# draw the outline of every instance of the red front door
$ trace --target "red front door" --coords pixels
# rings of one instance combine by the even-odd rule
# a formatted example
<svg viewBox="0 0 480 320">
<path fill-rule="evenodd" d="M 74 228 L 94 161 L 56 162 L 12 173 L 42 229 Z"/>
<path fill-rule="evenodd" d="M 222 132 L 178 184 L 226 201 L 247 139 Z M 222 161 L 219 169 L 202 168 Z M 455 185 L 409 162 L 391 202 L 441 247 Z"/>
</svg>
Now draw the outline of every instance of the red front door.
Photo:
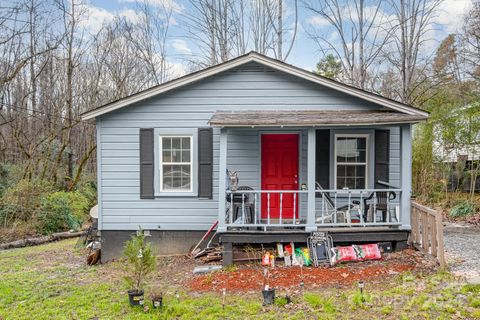
<svg viewBox="0 0 480 320">
<path fill-rule="evenodd" d="M 298 186 L 299 134 L 262 134 L 261 139 L 261 190 L 298 190 Z M 280 202 L 282 209 L 282 219 L 292 219 L 295 212 L 295 217 L 298 218 L 298 195 L 294 198 L 294 193 L 284 193 L 281 202 L 279 193 L 271 193 L 269 200 L 267 194 L 263 194 L 261 202 L 262 209 L 261 213 L 262 219 L 267 219 L 268 215 L 268 208 L 270 208 L 270 218 L 280 218 Z"/>
</svg>

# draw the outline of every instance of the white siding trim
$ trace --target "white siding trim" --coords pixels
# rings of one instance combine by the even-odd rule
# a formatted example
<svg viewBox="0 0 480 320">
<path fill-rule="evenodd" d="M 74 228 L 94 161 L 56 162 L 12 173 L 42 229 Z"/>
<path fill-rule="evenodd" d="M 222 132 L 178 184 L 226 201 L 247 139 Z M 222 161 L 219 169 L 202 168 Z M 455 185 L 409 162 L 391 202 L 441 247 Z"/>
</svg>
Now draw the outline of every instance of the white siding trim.
<svg viewBox="0 0 480 320">
<path fill-rule="evenodd" d="M 197 157 L 198 153 L 198 128 L 154 128 L 154 181 L 155 197 L 198 197 L 198 161 Z M 160 187 L 161 182 L 160 165 L 160 140 L 161 136 L 190 136 L 192 149 L 191 153 L 192 167 L 191 171 L 192 177 L 191 191 L 163 191 Z"/>
<path fill-rule="evenodd" d="M 160 176 L 159 187 L 161 193 L 169 193 L 169 194 L 178 192 L 179 193 L 193 193 L 194 178 L 193 165 L 194 160 L 193 145 L 193 135 L 177 135 L 161 134 L 159 137 L 159 151 L 158 155 L 160 160 L 159 161 L 159 168 L 156 169 L 160 171 Z M 187 190 L 178 189 L 166 190 L 162 188 L 163 182 L 163 165 L 188 165 L 190 168 L 190 188 Z M 189 138 L 190 142 L 190 149 L 189 147 L 190 155 L 190 162 L 167 162 L 163 161 L 163 138 Z"/>
<path fill-rule="evenodd" d="M 101 119 L 97 119 L 96 124 L 96 131 L 97 153 L 97 194 L 98 216 L 98 230 L 103 230 L 103 213 L 102 208 L 103 208 L 102 185 L 102 145 L 101 136 L 102 132 Z"/>
<path fill-rule="evenodd" d="M 347 137 L 356 138 L 366 138 L 365 164 L 365 188 L 361 189 L 368 189 L 370 180 L 369 178 L 370 166 L 370 153 L 371 149 L 370 144 L 370 134 L 364 134 L 358 133 L 360 134 L 350 133 L 334 133 L 334 137 L 333 142 L 334 140 L 333 150 L 334 164 L 333 181 L 334 189 L 337 189 L 337 168 L 338 164 L 337 159 L 337 138 Z M 356 165 L 353 163 L 340 163 L 346 165 Z M 362 165 L 364 164 L 360 163 Z"/>
</svg>

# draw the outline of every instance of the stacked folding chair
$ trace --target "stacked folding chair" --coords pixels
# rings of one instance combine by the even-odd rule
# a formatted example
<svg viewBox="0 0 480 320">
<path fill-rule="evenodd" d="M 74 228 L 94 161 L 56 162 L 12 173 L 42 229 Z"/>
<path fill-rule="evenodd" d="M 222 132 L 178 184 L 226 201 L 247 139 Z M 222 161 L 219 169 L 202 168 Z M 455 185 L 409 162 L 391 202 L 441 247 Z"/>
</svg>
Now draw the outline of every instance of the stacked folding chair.
<svg viewBox="0 0 480 320">
<path fill-rule="evenodd" d="M 312 259 L 313 265 L 316 267 L 323 263 L 327 263 L 331 265 L 331 257 L 332 253 L 333 241 L 331 237 L 328 233 L 320 232 L 312 232 L 311 236 L 307 237 L 307 244 L 310 251 L 310 255 Z"/>
</svg>

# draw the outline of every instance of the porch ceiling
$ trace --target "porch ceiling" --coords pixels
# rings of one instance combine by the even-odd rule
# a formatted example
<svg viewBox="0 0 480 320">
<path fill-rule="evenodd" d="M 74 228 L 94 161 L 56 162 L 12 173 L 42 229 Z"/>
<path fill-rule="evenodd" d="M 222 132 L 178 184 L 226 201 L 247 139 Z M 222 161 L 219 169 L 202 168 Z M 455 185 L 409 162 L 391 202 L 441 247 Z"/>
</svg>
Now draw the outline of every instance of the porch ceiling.
<svg viewBox="0 0 480 320">
<path fill-rule="evenodd" d="M 345 126 L 358 125 L 362 126 L 369 125 L 412 123 L 420 122 L 426 120 L 426 116 L 416 114 L 414 115 L 388 111 L 366 111 L 310 110 L 276 111 L 266 111 L 251 110 L 247 111 L 236 111 L 232 112 L 222 111 L 216 111 L 209 121 L 210 125 L 214 127 L 250 127 L 254 126 L 265 127 L 300 126 L 325 126 L 338 125 Z"/>
</svg>

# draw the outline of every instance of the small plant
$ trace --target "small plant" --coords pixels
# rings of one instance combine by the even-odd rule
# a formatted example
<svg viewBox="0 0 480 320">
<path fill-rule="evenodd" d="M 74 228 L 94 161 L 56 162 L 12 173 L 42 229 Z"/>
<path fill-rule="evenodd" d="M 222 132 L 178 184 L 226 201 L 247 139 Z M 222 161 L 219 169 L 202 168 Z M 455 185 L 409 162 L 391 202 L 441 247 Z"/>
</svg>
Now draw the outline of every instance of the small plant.
<svg viewBox="0 0 480 320">
<path fill-rule="evenodd" d="M 336 313 L 336 309 L 333 298 L 325 298 L 320 295 L 309 293 L 305 293 L 304 298 L 304 299 L 311 307 L 315 309 L 319 309 L 321 308 L 325 313 L 332 314 Z"/>
<path fill-rule="evenodd" d="M 144 230 L 139 230 L 130 240 L 126 242 L 124 250 L 124 255 L 126 258 L 126 263 L 125 265 L 127 274 L 124 278 L 130 289 L 128 292 L 131 305 L 143 305 L 143 287 L 145 279 L 156 267 L 156 260 L 150 243 L 145 242 Z"/>
<path fill-rule="evenodd" d="M 358 307 L 359 308 L 365 309 L 367 304 L 371 303 L 372 299 L 371 295 L 368 293 L 363 293 L 357 292 L 350 296 L 350 302 L 354 309 Z"/>
<path fill-rule="evenodd" d="M 232 265 L 229 265 L 223 268 L 224 271 L 227 272 L 235 272 L 239 269 L 238 268 L 235 264 L 230 264 Z"/>
<path fill-rule="evenodd" d="M 274 304 L 280 307 L 283 307 L 289 303 L 289 297 L 277 297 L 275 300 Z"/>
<path fill-rule="evenodd" d="M 319 308 L 322 304 L 322 297 L 321 297 L 318 295 L 310 293 L 306 293 L 304 296 L 305 301 L 313 308 Z"/>
<path fill-rule="evenodd" d="M 470 215 L 474 213 L 475 211 L 475 207 L 473 203 L 471 202 L 466 201 L 458 204 L 453 207 L 449 214 L 452 217 L 462 217 Z"/>
<path fill-rule="evenodd" d="M 391 305 L 386 305 L 388 306 L 383 306 L 381 310 L 381 313 L 384 315 L 388 315 L 392 313 L 393 311 L 393 306 Z"/>
<path fill-rule="evenodd" d="M 154 288 L 150 294 L 150 298 L 152 301 L 153 308 L 160 308 L 162 307 L 163 297 L 163 292 L 158 288 Z"/>
</svg>

